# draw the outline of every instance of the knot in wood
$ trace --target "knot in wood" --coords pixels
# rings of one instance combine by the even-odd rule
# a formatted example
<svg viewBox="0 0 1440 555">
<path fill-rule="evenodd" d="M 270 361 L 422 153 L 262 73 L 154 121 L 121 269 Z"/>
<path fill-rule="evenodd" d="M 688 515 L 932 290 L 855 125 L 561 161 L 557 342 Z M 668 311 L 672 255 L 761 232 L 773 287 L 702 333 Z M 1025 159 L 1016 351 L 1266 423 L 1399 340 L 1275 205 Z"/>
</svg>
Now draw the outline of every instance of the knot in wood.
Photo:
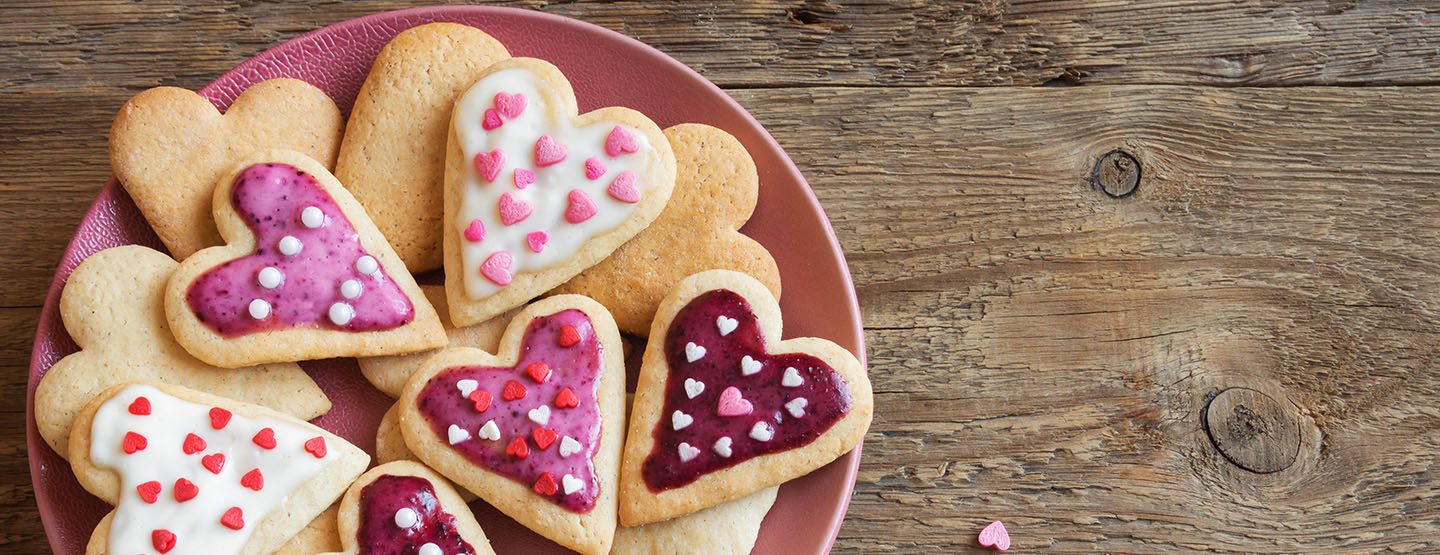
<svg viewBox="0 0 1440 555">
<path fill-rule="evenodd" d="M 1293 408 L 1289 409 L 1264 393 L 1246 388 L 1232 388 L 1220 392 L 1204 409 L 1203 420 L 1211 442 L 1222 455 L 1232 463 L 1246 470 L 1257 473 L 1273 473 L 1289 467 L 1298 455 L 1300 443 L 1299 419 Z"/>
<path fill-rule="evenodd" d="M 1142 171 L 1141 163 L 1130 154 L 1117 148 L 1105 154 L 1097 161 L 1092 171 L 1091 178 L 1092 185 L 1112 198 L 1124 198 L 1134 193 L 1140 182 Z"/>
</svg>

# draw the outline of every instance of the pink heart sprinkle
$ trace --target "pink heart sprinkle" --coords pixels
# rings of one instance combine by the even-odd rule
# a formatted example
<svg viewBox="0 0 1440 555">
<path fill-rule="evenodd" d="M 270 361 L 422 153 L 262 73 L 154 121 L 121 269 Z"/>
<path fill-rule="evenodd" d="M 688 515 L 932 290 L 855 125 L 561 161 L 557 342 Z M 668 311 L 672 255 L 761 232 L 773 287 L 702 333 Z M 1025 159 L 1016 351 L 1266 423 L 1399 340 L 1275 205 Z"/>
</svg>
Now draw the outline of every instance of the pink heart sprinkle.
<svg viewBox="0 0 1440 555">
<path fill-rule="evenodd" d="M 501 220 L 504 225 L 509 226 L 524 220 L 532 214 L 532 207 L 529 202 L 519 198 L 514 191 L 510 191 L 503 194 L 499 200 L 499 209 Z"/>
<path fill-rule="evenodd" d="M 637 139 L 628 131 L 619 125 L 615 126 L 607 137 L 605 145 L 606 151 L 609 156 L 615 157 L 625 153 L 633 153 L 637 152 L 639 147 Z"/>
<path fill-rule="evenodd" d="M 521 114 L 527 106 L 527 99 L 522 93 L 512 93 L 499 92 L 493 99 L 494 104 L 499 113 L 507 119 L 513 119 Z"/>
<path fill-rule="evenodd" d="M 586 158 L 584 165 L 586 178 L 592 180 L 602 177 L 608 170 L 606 166 L 602 161 L 595 157 Z"/>
<path fill-rule="evenodd" d="M 473 219 L 468 225 L 464 232 L 464 236 L 467 241 L 474 243 L 478 243 L 483 241 L 485 237 L 485 228 L 483 222 L 479 219 Z"/>
<path fill-rule="evenodd" d="M 577 224 L 585 221 L 592 217 L 597 213 L 597 209 L 594 203 L 586 193 L 578 189 L 572 189 L 568 194 L 568 198 L 569 204 L 565 213 L 565 217 L 566 221 L 572 224 Z"/>
<path fill-rule="evenodd" d="M 535 160 L 537 166 L 543 167 L 556 164 L 566 159 L 568 153 L 567 148 L 549 135 L 542 135 L 537 141 L 535 145 Z"/>
<path fill-rule="evenodd" d="M 720 396 L 717 408 L 717 413 L 721 416 L 729 417 L 750 414 L 753 410 L 753 406 L 751 402 L 742 398 L 741 392 L 735 386 L 730 386 L 723 390 Z"/>
<path fill-rule="evenodd" d="M 999 551 L 1007 551 L 1011 544 L 1010 538 L 1007 531 L 1002 522 L 997 520 L 989 524 L 980 532 L 978 540 L 981 546 L 993 547 Z"/>
<path fill-rule="evenodd" d="M 507 251 L 502 250 L 492 254 L 480 265 L 480 273 L 486 278 L 498 285 L 503 286 L 508 285 L 512 280 L 510 269 L 513 259 L 512 255 Z"/>
<path fill-rule="evenodd" d="M 522 168 L 515 168 L 513 178 L 515 187 L 522 190 L 536 181 L 536 175 L 530 170 Z"/>
<path fill-rule="evenodd" d="M 477 154 L 474 160 L 474 165 L 477 172 L 485 177 L 486 181 L 493 182 L 500 172 L 504 165 L 506 156 L 502 149 L 497 148 L 488 152 L 484 152 Z"/>
<path fill-rule="evenodd" d="M 494 108 L 485 110 L 482 121 L 482 128 L 487 131 L 495 129 L 501 126 L 503 122 L 502 121 L 499 114 Z"/>
<path fill-rule="evenodd" d="M 637 179 L 635 174 L 630 169 L 620 173 L 610 185 L 607 189 L 608 194 L 617 200 L 628 203 L 636 203 L 641 199 L 641 194 L 635 184 Z"/>
<path fill-rule="evenodd" d="M 535 253 L 539 253 L 543 251 L 548 241 L 548 233 L 544 231 L 535 231 L 527 234 L 526 238 L 529 248 Z"/>
</svg>

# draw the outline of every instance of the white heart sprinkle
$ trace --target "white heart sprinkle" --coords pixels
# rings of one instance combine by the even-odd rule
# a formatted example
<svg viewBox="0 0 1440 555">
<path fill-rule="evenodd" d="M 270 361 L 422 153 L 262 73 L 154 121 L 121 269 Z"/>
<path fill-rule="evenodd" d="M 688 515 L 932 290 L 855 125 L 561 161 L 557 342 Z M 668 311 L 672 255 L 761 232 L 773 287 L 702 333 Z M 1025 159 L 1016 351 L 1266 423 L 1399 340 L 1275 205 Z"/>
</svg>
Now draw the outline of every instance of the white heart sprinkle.
<svg viewBox="0 0 1440 555">
<path fill-rule="evenodd" d="M 738 320 L 733 318 L 729 318 L 723 315 L 717 316 L 716 324 L 721 336 L 725 336 L 734 331 L 738 326 Z"/>
<path fill-rule="evenodd" d="M 583 481 L 569 474 L 565 474 L 562 478 L 562 487 L 565 495 L 569 495 L 581 490 L 584 486 Z"/>
<path fill-rule="evenodd" d="M 348 279 L 341 283 L 340 289 L 341 295 L 348 299 L 357 299 L 363 292 L 363 286 L 358 280 L 352 279 Z"/>
<path fill-rule="evenodd" d="M 488 421 L 479 429 L 478 436 L 482 439 L 493 441 L 500 439 L 500 431 L 493 419 Z"/>
<path fill-rule="evenodd" d="M 762 368 L 763 364 L 747 355 L 742 358 L 741 365 L 741 374 L 744 376 L 749 376 L 759 372 Z"/>
<path fill-rule="evenodd" d="M 772 439 L 774 434 L 773 430 L 764 422 L 757 422 L 752 428 L 749 433 L 749 436 L 753 439 L 764 442 Z"/>
<path fill-rule="evenodd" d="M 551 412 L 548 405 L 542 405 L 530 410 L 527 414 L 529 419 L 538 424 L 543 425 L 547 425 Z"/>
<path fill-rule="evenodd" d="M 248 311 L 251 317 L 257 320 L 263 320 L 269 316 L 271 309 L 271 305 L 266 301 L 262 299 L 253 299 L 248 306 Z"/>
<path fill-rule="evenodd" d="M 473 379 L 463 379 L 456 382 L 456 386 L 462 396 L 467 397 L 478 388 L 478 382 Z"/>
<path fill-rule="evenodd" d="M 700 450 L 682 441 L 677 448 L 679 456 L 681 462 L 687 462 L 695 458 L 700 452 Z"/>
<path fill-rule="evenodd" d="M 732 438 L 725 436 L 716 440 L 713 446 L 713 451 L 723 457 L 729 458 L 732 454 L 731 444 L 732 446 Z"/>
<path fill-rule="evenodd" d="M 791 415 L 796 418 L 802 418 L 805 414 L 805 408 L 808 404 L 808 401 L 802 397 L 800 398 L 795 398 L 784 404 L 784 406 Z"/>
<path fill-rule="evenodd" d="M 454 424 L 451 424 L 448 429 L 448 439 L 450 444 L 454 445 L 472 438 L 470 432 Z"/>
<path fill-rule="evenodd" d="M 303 243 L 296 237 L 287 235 L 281 238 L 278 244 L 278 249 L 283 255 L 292 256 L 299 253 L 303 248 Z"/>
<path fill-rule="evenodd" d="M 704 357 L 706 353 L 706 348 L 689 341 L 685 347 L 685 353 L 687 361 L 692 363 Z"/>
<path fill-rule="evenodd" d="M 803 381 L 797 369 L 793 367 L 787 367 L 784 373 L 780 384 L 785 387 L 797 387 L 802 385 Z"/>
<path fill-rule="evenodd" d="M 705 387 L 704 383 L 692 378 L 686 378 L 684 385 L 685 390 L 688 398 L 692 399 L 703 393 Z"/>
<path fill-rule="evenodd" d="M 408 507 L 404 507 L 396 511 L 394 518 L 395 524 L 400 528 L 407 529 L 413 526 L 418 520 L 418 515 L 414 510 Z"/>
<path fill-rule="evenodd" d="M 444 555 L 443 550 L 436 543 L 426 543 L 421 546 L 418 551 L 418 555 Z"/>
<path fill-rule="evenodd" d="M 580 451 L 582 446 L 578 441 L 568 436 L 564 436 L 560 443 L 559 452 L 562 457 L 567 457 Z"/>
<path fill-rule="evenodd" d="M 315 206 L 308 206 L 302 210 L 301 216 L 301 220 L 304 226 L 311 229 L 319 228 L 325 224 L 325 214 L 321 209 Z"/>
<path fill-rule="evenodd" d="M 672 413 L 672 426 L 674 430 L 680 430 L 690 425 L 693 421 L 693 417 L 682 412 L 682 411 L 677 410 Z"/>
<path fill-rule="evenodd" d="M 275 289 L 284 283 L 284 275 L 279 269 L 272 267 L 265 267 L 258 272 L 257 279 L 258 284 L 267 289 Z"/>
<path fill-rule="evenodd" d="M 379 271 L 379 265 L 377 260 L 373 257 L 369 255 L 363 255 L 356 260 L 355 265 L 356 270 L 362 274 L 367 275 L 372 275 Z"/>
<path fill-rule="evenodd" d="M 329 307 L 329 319 L 336 325 L 343 326 L 349 323 L 355 315 L 354 310 L 349 304 L 336 302 Z"/>
</svg>

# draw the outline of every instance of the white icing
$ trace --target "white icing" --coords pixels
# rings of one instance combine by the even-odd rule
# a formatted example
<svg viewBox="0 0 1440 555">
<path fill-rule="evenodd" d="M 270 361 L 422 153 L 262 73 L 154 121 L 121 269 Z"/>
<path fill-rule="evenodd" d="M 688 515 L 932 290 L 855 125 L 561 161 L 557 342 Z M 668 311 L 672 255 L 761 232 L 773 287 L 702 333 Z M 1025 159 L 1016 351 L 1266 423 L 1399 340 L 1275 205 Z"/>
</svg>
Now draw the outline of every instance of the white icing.
<svg viewBox="0 0 1440 555">
<path fill-rule="evenodd" d="M 278 245 L 278 249 L 283 255 L 292 256 L 299 253 L 303 248 L 303 244 L 297 237 L 286 235 L 279 240 Z"/>
<path fill-rule="evenodd" d="M 582 446 L 578 441 L 569 436 L 564 436 L 560 443 L 559 452 L 562 457 L 567 457 L 580 451 Z"/>
<path fill-rule="evenodd" d="M 456 386 L 462 396 L 467 397 L 478 388 L 478 384 L 477 380 L 471 379 L 463 379 L 456 382 Z"/>
<path fill-rule="evenodd" d="M 584 486 L 584 481 L 569 474 L 565 474 L 562 478 L 562 487 L 565 495 L 569 495 L 581 490 Z"/>
<path fill-rule="evenodd" d="M 550 409 L 548 405 L 542 405 L 528 411 L 527 416 L 532 421 L 543 426 L 547 424 L 551 414 Z"/>
<path fill-rule="evenodd" d="M 418 521 L 418 515 L 414 510 L 408 507 L 400 508 L 395 514 L 394 519 L 396 526 L 403 529 L 407 529 L 415 525 Z"/>
<path fill-rule="evenodd" d="M 330 306 L 328 312 L 328 316 L 332 323 L 336 325 L 343 326 L 349 323 L 355 315 L 354 309 L 351 305 L 341 302 L 337 302 Z"/>
<path fill-rule="evenodd" d="M 717 329 L 722 336 L 726 336 L 738 327 L 738 320 L 733 318 L 729 318 L 723 315 L 717 316 Z"/>
<path fill-rule="evenodd" d="M 469 431 L 455 424 L 451 424 L 447 431 L 448 440 L 451 445 L 454 445 L 470 439 L 471 435 Z"/>
<path fill-rule="evenodd" d="M 689 425 L 693 423 L 693 417 L 682 412 L 682 411 L 677 410 L 672 413 L 672 428 L 677 431 L 689 426 Z"/>
<path fill-rule="evenodd" d="M 269 418 L 252 418 L 235 415 L 221 431 L 211 428 L 209 412 L 212 407 L 178 399 L 148 385 L 130 385 L 100 405 L 91 424 L 90 458 L 97 467 L 117 472 L 121 486 L 106 549 L 110 553 L 155 553 L 151 533 L 158 528 L 175 533 L 176 545 L 169 555 L 196 553 L 216 555 L 242 552 L 258 523 L 284 502 L 288 495 L 334 461 L 337 457 L 316 458 L 304 449 L 304 442 L 321 434 L 320 428 Z M 173 484 L 182 477 L 196 484 L 198 495 L 184 502 L 174 501 Z M 128 455 L 120 448 L 125 432 L 135 432 L 147 438 L 147 448 Z M 223 514 L 233 506 L 241 509 L 246 526 L 234 531 L 219 523 Z M 135 487 L 149 481 L 158 481 L 162 488 L 153 505 L 141 499 Z M 183 455 L 182 444 L 191 432 L 205 440 L 208 448 L 192 455 Z M 241 486 L 242 475 L 259 468 L 265 483 L 259 492 Z M 272 428 L 277 447 L 266 450 L 250 441 L 259 430 Z M 226 460 L 220 473 L 214 474 L 201 465 L 202 456 L 222 453 Z M 127 409 L 141 395 L 151 402 L 150 415 L 132 415 Z"/>
<path fill-rule="evenodd" d="M 732 439 L 727 436 L 723 436 L 717 439 L 713 445 L 713 451 L 723 457 L 729 458 L 732 454 Z"/>
<path fill-rule="evenodd" d="M 703 393 L 705 387 L 704 383 L 692 378 L 686 378 L 684 384 L 684 388 L 688 398 L 692 399 Z"/>
<path fill-rule="evenodd" d="M 762 368 L 762 363 L 754 359 L 749 355 L 745 355 L 741 361 L 741 374 L 744 376 L 749 376 L 759 372 Z"/>
<path fill-rule="evenodd" d="M 442 549 L 437 545 L 433 543 L 425 543 L 418 549 L 418 555 L 444 555 Z"/>
<path fill-rule="evenodd" d="M 459 208 L 448 224 L 456 226 L 461 238 L 472 220 L 482 220 L 486 233 L 483 242 L 461 242 L 461 257 L 466 294 L 475 299 L 485 298 L 503 288 L 482 276 L 478 267 L 492 254 L 503 249 L 513 256 L 510 273 L 533 272 L 564 262 L 574 256 L 583 243 L 618 226 L 631 215 L 636 205 L 613 199 L 606 191 L 616 176 L 625 171 L 634 171 L 642 200 L 655 189 L 659 154 L 646 135 L 633 128 L 626 128 L 637 144 L 637 152 L 611 157 L 606 153 L 605 142 L 616 123 L 598 122 L 578 129 L 568 115 L 552 114 L 550 97 L 542 93 L 538 76 L 524 68 L 499 70 L 474 84 L 458 101 L 453 112 L 455 133 L 464 159 L 465 174 L 461 183 Z M 481 127 L 485 111 L 494 107 L 493 98 L 500 92 L 523 94 L 528 104 L 519 116 L 488 132 Z M 593 217 L 574 225 L 565 220 L 569 190 L 578 188 L 586 193 L 598 211 Z M 567 157 L 559 163 L 539 168 L 534 159 L 536 142 L 542 134 L 551 136 L 568 149 Z M 531 215 L 512 226 L 503 225 L 497 206 L 502 194 L 509 192 L 532 207 Z M 477 154 L 499 148 L 505 153 L 505 161 L 493 183 L 475 171 L 473 161 Z M 597 157 L 609 170 L 594 181 L 585 177 L 585 162 L 589 157 Z M 516 167 L 534 171 L 537 181 L 521 190 L 515 188 L 513 178 Z M 529 248 L 526 235 L 537 231 L 548 232 L 548 243 L 539 253 Z"/>
<path fill-rule="evenodd" d="M 493 441 L 500 439 L 500 431 L 493 419 L 488 421 L 479 429 L 478 436 L 482 439 Z"/>
<path fill-rule="evenodd" d="M 322 227 L 326 222 L 326 217 L 323 211 L 319 208 L 315 206 L 308 206 L 302 210 L 301 217 L 302 224 L 306 227 L 312 229 L 316 229 Z"/>
<path fill-rule="evenodd" d="M 752 428 L 749 433 L 749 436 L 753 439 L 764 442 L 773 439 L 774 432 L 766 422 L 757 422 Z"/>
<path fill-rule="evenodd" d="M 251 317 L 257 320 L 263 320 L 269 316 L 271 309 L 271 305 L 265 299 L 253 299 L 248 306 L 248 311 Z"/>
<path fill-rule="evenodd" d="M 369 255 L 363 255 L 356 260 L 355 265 L 356 270 L 362 274 L 367 275 L 372 275 L 378 272 L 379 268 L 378 260 Z"/>
<path fill-rule="evenodd" d="M 688 342 L 685 347 L 685 354 L 687 361 L 692 363 L 704 357 L 707 349 L 692 342 Z"/>
<path fill-rule="evenodd" d="M 805 414 L 805 409 L 808 404 L 808 400 L 802 397 L 793 399 L 784 404 L 785 409 L 795 418 L 802 418 Z"/>
<path fill-rule="evenodd" d="M 700 452 L 700 450 L 682 441 L 677 448 L 678 454 L 681 462 L 688 462 L 696 457 Z"/>
<path fill-rule="evenodd" d="M 348 279 L 343 281 L 340 287 L 340 291 L 342 296 L 347 299 L 357 299 L 363 292 L 363 286 L 358 279 Z"/>
<path fill-rule="evenodd" d="M 257 281 L 260 286 L 267 289 L 275 289 L 284 283 L 284 274 L 279 269 L 272 267 L 265 267 L 260 270 L 257 275 Z"/>
<path fill-rule="evenodd" d="M 797 387 L 802 385 L 803 381 L 797 369 L 793 367 L 787 367 L 784 373 L 780 384 L 785 387 Z"/>
</svg>

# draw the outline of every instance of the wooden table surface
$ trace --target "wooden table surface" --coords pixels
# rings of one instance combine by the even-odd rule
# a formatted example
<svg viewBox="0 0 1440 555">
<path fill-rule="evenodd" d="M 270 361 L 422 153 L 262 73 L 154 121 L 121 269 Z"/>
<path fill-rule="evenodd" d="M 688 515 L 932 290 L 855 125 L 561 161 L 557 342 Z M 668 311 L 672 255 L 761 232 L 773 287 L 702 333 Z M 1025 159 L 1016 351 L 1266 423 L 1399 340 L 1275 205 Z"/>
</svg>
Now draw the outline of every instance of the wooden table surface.
<svg viewBox="0 0 1440 555">
<path fill-rule="evenodd" d="M 514 3 L 607 26 L 658 47 L 725 88 L 768 128 L 812 182 L 848 255 L 864 314 L 877 411 L 838 552 L 939 553 L 974 550 L 975 534 L 991 519 L 1006 520 L 1018 551 L 1437 552 L 1440 539 L 1440 189 L 1440 5 L 1353 1 L 1221 2 L 823 1 L 687 2 Z M 46 552 L 28 475 L 23 430 L 25 376 L 39 305 L 75 224 L 108 174 L 105 136 L 113 113 L 129 95 L 158 84 L 194 88 L 267 47 L 323 25 L 404 5 L 400 2 L 317 2 L 307 6 L 110 1 L 82 5 L 31 1 L 0 6 L 0 368 L 0 552 Z"/>
</svg>

